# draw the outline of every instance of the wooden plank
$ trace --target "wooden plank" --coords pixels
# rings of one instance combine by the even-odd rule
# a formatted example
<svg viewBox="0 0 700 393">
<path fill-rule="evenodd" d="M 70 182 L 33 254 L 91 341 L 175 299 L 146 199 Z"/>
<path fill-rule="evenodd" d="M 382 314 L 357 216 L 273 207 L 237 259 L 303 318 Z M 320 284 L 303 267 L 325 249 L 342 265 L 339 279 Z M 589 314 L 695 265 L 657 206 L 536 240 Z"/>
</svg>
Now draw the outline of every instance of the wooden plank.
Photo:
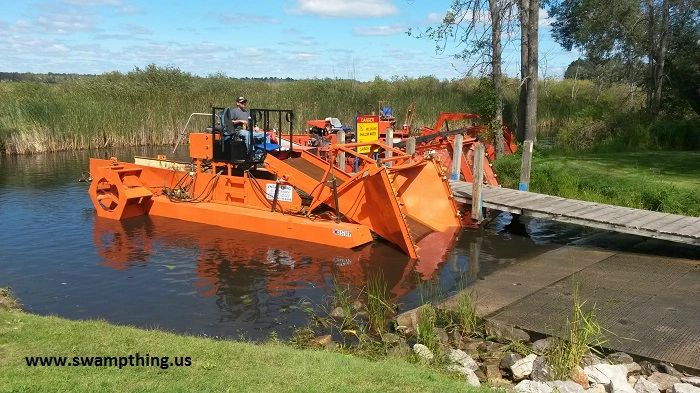
<svg viewBox="0 0 700 393">
<path fill-rule="evenodd" d="M 637 209 L 627 208 L 618 207 L 615 212 L 599 217 L 600 220 L 604 220 L 614 222 L 621 224 L 626 218 L 630 218 L 641 211 Z"/>
<path fill-rule="evenodd" d="M 612 214 L 619 213 L 619 209 L 616 206 L 604 205 L 603 206 L 592 211 L 577 215 L 580 218 L 585 219 L 589 219 L 602 222 L 609 221 L 602 218 Z"/>
<path fill-rule="evenodd" d="M 546 196 L 536 195 L 530 195 L 524 194 L 522 195 L 514 194 L 512 195 L 499 195 L 496 197 L 490 195 L 486 196 L 489 201 L 495 202 L 503 204 L 509 204 L 519 206 L 521 206 L 527 203 L 526 201 L 540 199 Z"/>
<path fill-rule="evenodd" d="M 575 216 L 593 208 L 601 206 L 600 204 L 596 203 L 591 203 L 583 201 L 574 201 L 577 203 L 566 209 L 562 209 L 558 212 L 560 216 L 561 215 L 571 216 Z"/>
<path fill-rule="evenodd" d="M 672 224 L 665 226 L 659 230 L 663 232 L 668 233 L 679 233 L 684 228 L 695 225 L 700 223 L 700 219 L 693 217 L 684 217 L 684 218 Z"/>
<path fill-rule="evenodd" d="M 700 223 L 699 223 L 694 224 L 694 225 L 680 229 L 678 233 L 685 236 L 689 236 L 693 237 L 700 238 Z"/>
<path fill-rule="evenodd" d="M 684 218 L 683 216 L 671 214 L 667 216 L 658 220 L 655 220 L 644 225 L 643 228 L 649 230 L 658 230 L 658 229 L 676 222 Z"/>
<path fill-rule="evenodd" d="M 661 218 L 669 215 L 670 214 L 649 211 L 648 210 L 647 214 L 635 220 L 631 221 L 625 223 L 625 226 L 633 228 L 638 228 L 648 223 Z M 661 214 L 661 216 L 658 215 Z"/>
<path fill-rule="evenodd" d="M 552 200 L 542 200 L 532 205 L 527 206 L 528 210 L 534 210 L 543 211 L 552 214 L 556 214 L 556 209 L 559 207 L 563 207 L 571 204 L 573 201 L 561 198 L 552 198 Z"/>
</svg>

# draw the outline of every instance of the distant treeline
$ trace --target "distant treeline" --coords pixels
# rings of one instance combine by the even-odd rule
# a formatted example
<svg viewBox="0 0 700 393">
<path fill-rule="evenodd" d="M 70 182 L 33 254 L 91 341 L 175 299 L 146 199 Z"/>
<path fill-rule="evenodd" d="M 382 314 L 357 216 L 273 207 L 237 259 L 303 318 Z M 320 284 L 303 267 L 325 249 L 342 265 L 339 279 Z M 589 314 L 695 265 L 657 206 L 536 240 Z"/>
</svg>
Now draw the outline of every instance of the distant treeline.
<svg viewBox="0 0 700 393">
<path fill-rule="evenodd" d="M 400 125 L 405 121 L 407 107 L 416 103 L 414 128 L 433 124 L 440 111 L 492 113 L 492 93 L 487 82 L 474 78 L 446 81 L 430 77 L 381 79 L 365 82 L 349 80 L 315 80 L 235 79 L 222 75 L 199 77 L 171 68 L 148 67 L 127 73 L 114 72 L 96 76 L 59 78 L 52 84 L 38 78 L 0 84 L 0 152 L 12 154 L 116 146 L 162 145 L 173 143 L 192 112 L 208 112 L 211 105 L 230 106 L 236 96 L 246 96 L 251 107 L 294 109 L 296 117 L 295 130 L 303 131 L 306 120 L 334 116 L 351 125 L 356 114 L 377 110 L 381 101 L 391 105 Z M 538 136 L 552 140 L 554 147 L 561 150 L 640 149 L 660 148 L 693 149 L 700 148 L 700 123 L 696 116 L 680 114 L 672 119 L 649 120 L 638 113 L 644 101 L 643 94 L 627 85 L 602 85 L 586 80 L 540 80 Z M 511 128 L 517 127 L 515 110 L 518 99 L 518 80 L 506 80 L 504 92 L 504 121 Z M 192 124 L 191 130 L 203 129 L 208 119 L 199 118 Z"/>
</svg>

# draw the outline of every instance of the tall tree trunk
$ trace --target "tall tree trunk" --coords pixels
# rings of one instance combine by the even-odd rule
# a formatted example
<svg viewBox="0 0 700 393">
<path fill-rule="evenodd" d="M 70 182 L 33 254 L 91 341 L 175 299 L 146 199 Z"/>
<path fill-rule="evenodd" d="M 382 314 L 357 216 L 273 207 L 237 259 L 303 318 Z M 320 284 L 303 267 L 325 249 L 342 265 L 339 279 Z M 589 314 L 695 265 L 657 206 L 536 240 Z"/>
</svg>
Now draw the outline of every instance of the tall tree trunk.
<svg viewBox="0 0 700 393">
<path fill-rule="evenodd" d="M 492 56 L 491 61 L 492 69 L 491 75 L 496 101 L 496 105 L 492 127 L 493 127 L 496 149 L 496 158 L 502 157 L 504 149 L 504 141 L 502 129 L 503 119 L 502 81 L 501 60 L 502 56 L 501 41 L 501 0 L 489 0 L 489 8 L 492 25 L 491 48 Z"/>
<path fill-rule="evenodd" d="M 538 88 L 538 44 L 539 4 L 539 0 L 530 0 L 529 8 L 528 33 L 528 70 L 527 101 L 525 139 L 535 141 L 537 132 L 537 110 Z"/>
<path fill-rule="evenodd" d="M 521 142 L 525 140 L 525 136 L 527 104 L 527 88 L 529 68 L 528 69 L 529 59 L 528 45 L 529 7 L 529 0 L 519 0 L 519 5 L 520 11 L 519 15 L 520 19 L 521 44 L 520 49 L 520 87 L 518 109 L 517 132 L 516 131 L 517 139 Z"/>
<path fill-rule="evenodd" d="M 655 90 L 654 84 L 656 79 L 655 74 L 655 68 L 654 64 L 655 60 L 654 54 L 656 45 L 655 42 L 655 27 L 654 4 L 654 0 L 646 0 L 648 25 L 647 35 L 648 45 L 647 51 L 648 63 L 648 81 L 646 85 L 646 104 L 647 110 L 651 110 L 653 99 L 653 93 Z"/>
<path fill-rule="evenodd" d="M 669 15 L 670 11 L 669 6 L 669 0 L 663 0 L 662 7 L 662 18 L 658 48 L 655 65 L 654 76 L 654 86 L 653 99 L 651 105 L 651 111 L 654 116 L 658 115 L 661 105 L 663 79 L 665 75 L 665 59 L 667 51 L 669 39 Z"/>
</svg>

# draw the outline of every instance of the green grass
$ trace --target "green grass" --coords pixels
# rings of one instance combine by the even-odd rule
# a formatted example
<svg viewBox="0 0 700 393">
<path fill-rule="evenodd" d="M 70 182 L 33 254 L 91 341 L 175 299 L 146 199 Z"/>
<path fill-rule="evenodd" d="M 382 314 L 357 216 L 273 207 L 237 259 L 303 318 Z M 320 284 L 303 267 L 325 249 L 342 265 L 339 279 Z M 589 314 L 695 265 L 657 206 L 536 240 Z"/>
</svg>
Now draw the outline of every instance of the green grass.
<svg viewBox="0 0 700 393">
<path fill-rule="evenodd" d="M 8 153 L 25 153 L 111 146 L 159 145 L 172 143 L 191 112 L 208 112 L 210 104 L 230 106 L 234 97 L 245 95 L 251 107 L 294 109 L 297 130 L 303 129 L 306 120 L 334 116 L 351 125 L 356 112 L 367 113 L 377 109 L 381 100 L 391 105 L 400 124 L 404 122 L 406 109 L 412 102 L 416 103 L 414 127 L 433 125 L 440 111 L 454 111 L 486 114 L 489 105 L 483 97 L 487 94 L 477 78 L 443 81 L 432 77 L 377 79 L 369 82 L 337 79 L 286 81 L 241 80 L 215 75 L 206 78 L 193 76 L 177 69 L 150 66 L 124 74 L 114 72 L 95 77 L 59 80 L 54 83 L 31 81 L 0 83 L 0 151 Z M 554 135 L 573 118 L 586 116 L 597 119 L 605 116 L 614 107 L 616 111 L 629 112 L 638 107 L 636 101 L 627 99 L 627 90 L 619 85 L 606 88 L 600 93 L 591 81 L 562 81 L 542 80 L 540 89 L 538 130 L 540 136 Z M 519 81 L 507 79 L 504 83 L 504 121 L 510 125 L 515 124 Z M 195 120 L 194 129 L 201 129 L 208 119 L 203 118 Z M 572 87 L 578 91 L 576 98 L 571 98 Z"/>
<path fill-rule="evenodd" d="M 150 392 L 154 391 L 279 392 L 359 392 L 420 392 L 469 391 L 464 381 L 397 359 L 373 361 L 330 351 L 301 350 L 279 343 L 256 344 L 183 336 L 160 331 L 151 331 L 115 326 L 99 321 L 70 321 L 54 317 L 44 317 L 16 311 L 0 311 L 0 392 L 94 392 L 115 391 Z M 166 370 L 150 367 L 26 367 L 24 357 L 33 355 L 82 356 L 126 356 L 136 353 L 160 356 L 192 356 L 192 367 L 171 367 Z"/>
<path fill-rule="evenodd" d="M 570 315 L 567 319 L 560 337 L 554 337 L 553 342 L 548 348 L 544 355 L 551 367 L 552 375 L 555 379 L 561 380 L 566 379 L 570 376 L 572 370 L 577 366 L 581 366 L 584 356 L 600 347 L 607 342 L 604 335 L 607 331 L 601 326 L 595 313 L 595 306 L 587 306 L 585 301 L 579 297 L 578 283 L 574 285 Z"/>
<path fill-rule="evenodd" d="M 571 154 L 546 154 L 536 151 L 533 160 L 530 191 L 596 202 L 692 216 L 700 216 L 700 151 L 665 151 Z M 504 187 L 517 188 L 520 168 L 520 155 L 498 159 L 494 166 Z"/>
<path fill-rule="evenodd" d="M 464 334 L 470 336 L 474 335 L 478 333 L 478 319 L 476 309 L 476 304 L 473 298 L 472 292 L 463 288 L 457 296 L 455 304 L 454 313 L 456 327 Z"/>
</svg>

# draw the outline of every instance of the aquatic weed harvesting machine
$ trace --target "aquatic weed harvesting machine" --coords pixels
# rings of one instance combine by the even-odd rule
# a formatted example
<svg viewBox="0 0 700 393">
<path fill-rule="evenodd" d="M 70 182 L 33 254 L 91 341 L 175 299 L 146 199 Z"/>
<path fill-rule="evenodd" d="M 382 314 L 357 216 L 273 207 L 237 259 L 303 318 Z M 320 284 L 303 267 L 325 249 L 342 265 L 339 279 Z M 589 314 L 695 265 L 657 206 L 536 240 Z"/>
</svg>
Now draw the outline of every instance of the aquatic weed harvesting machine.
<svg viewBox="0 0 700 393">
<path fill-rule="evenodd" d="M 90 159 L 91 184 L 88 192 L 99 216 L 119 220 L 145 215 L 159 216 L 343 248 L 355 248 L 373 241 L 373 233 L 393 244 L 412 258 L 420 258 L 423 252 L 434 252 L 436 245 L 449 245 L 462 224 L 440 155 L 428 150 L 410 154 L 379 141 L 345 144 L 333 143 L 321 149 L 294 144 L 294 113 L 290 110 L 268 109 L 251 109 L 247 127 L 234 128 L 225 108 L 212 108 L 210 126 L 202 132 L 189 132 L 189 154 L 192 162 L 171 161 L 164 156 L 152 158 L 136 157 L 132 164 L 114 159 Z M 337 166 L 339 155 L 355 162 L 353 172 L 343 165 Z"/>
</svg>

